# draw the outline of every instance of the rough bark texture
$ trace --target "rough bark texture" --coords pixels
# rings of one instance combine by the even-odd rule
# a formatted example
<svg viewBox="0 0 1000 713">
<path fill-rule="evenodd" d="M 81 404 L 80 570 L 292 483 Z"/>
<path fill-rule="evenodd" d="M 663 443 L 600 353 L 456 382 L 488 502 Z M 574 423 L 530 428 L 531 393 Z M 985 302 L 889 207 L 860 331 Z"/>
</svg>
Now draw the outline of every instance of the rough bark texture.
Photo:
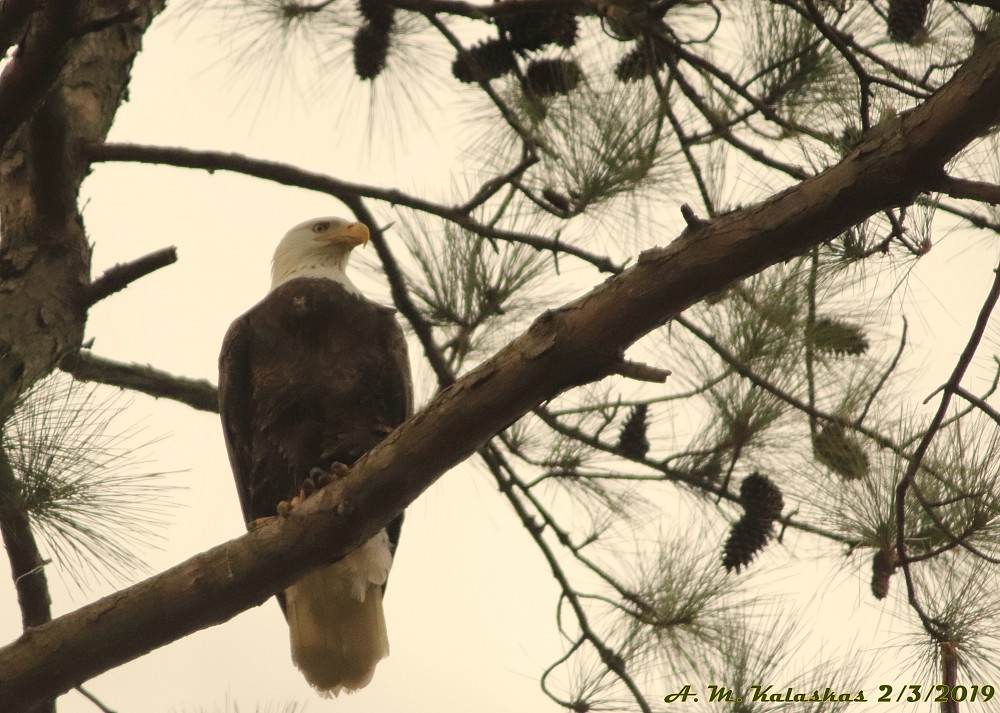
<svg viewBox="0 0 1000 713">
<path fill-rule="evenodd" d="M 0 375 L 0 425 L 8 418 L 21 395 L 34 383 L 54 370 L 63 356 L 80 348 L 88 304 L 84 293 L 90 282 L 90 250 L 76 202 L 81 184 L 89 169 L 78 147 L 105 138 L 125 93 L 133 61 L 152 17 L 163 8 L 164 0 L 49 0 L 33 3 L 9 0 L 0 7 L 0 47 L 17 42 L 16 52 L 0 76 Z M 0 451 L 0 533 L 8 554 L 25 630 L 45 623 L 51 617 L 45 572 L 27 513 L 21 508 L 17 482 L 4 455 Z M 54 711 L 54 695 L 43 694 L 24 704 L 10 703 L 0 694 L 0 711 Z"/>
<path fill-rule="evenodd" d="M 77 147 L 105 138 L 126 91 L 132 64 L 150 20 L 163 6 L 163 0 L 137 0 L 131 4 L 136 15 L 102 30 L 68 38 L 64 23 L 61 32 L 54 32 L 49 25 L 69 22 L 64 6 L 78 3 L 46 2 L 36 13 L 39 29 L 30 31 L 0 81 L 0 94 L 13 76 L 17 86 L 25 73 L 20 68 L 41 65 L 42 70 L 18 96 L 32 110 L 19 117 L 5 112 L 4 134 L 11 133 L 0 154 L 0 221 L 4 227 L 0 249 L 0 422 L 9 414 L 19 395 L 34 382 L 51 372 L 64 354 L 77 349 L 81 341 L 86 314 L 81 303 L 81 293 L 89 281 L 90 250 L 75 200 L 88 169 Z M 89 22 L 110 18 L 122 12 L 122 3 L 110 0 L 80 3 L 75 23 L 81 32 Z M 54 52 L 60 65 L 38 60 L 43 49 Z"/>
<path fill-rule="evenodd" d="M 1000 118 L 1000 39 L 983 44 L 949 84 L 917 110 L 877 130 L 840 164 L 764 202 L 688 230 L 667 247 L 646 251 L 633 267 L 563 307 L 543 314 L 522 336 L 447 389 L 354 466 L 350 474 L 284 518 L 217 547 L 166 572 L 25 633 L 18 641 L 0 650 L 0 700 L 13 710 L 51 697 L 95 675 L 196 630 L 222 622 L 267 599 L 310 567 L 339 558 L 378 531 L 443 473 L 479 448 L 486 440 L 534 406 L 568 388 L 609 373 L 627 346 L 698 300 L 731 282 L 833 237 L 877 210 L 903 203 L 938 184 L 945 161 Z"/>
</svg>

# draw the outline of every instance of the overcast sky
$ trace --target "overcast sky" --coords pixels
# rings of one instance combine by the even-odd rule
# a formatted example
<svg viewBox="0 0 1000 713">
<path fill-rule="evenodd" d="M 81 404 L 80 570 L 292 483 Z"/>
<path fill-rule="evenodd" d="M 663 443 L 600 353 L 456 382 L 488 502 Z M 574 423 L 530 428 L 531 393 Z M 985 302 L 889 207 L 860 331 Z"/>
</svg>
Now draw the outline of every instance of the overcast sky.
<svg viewBox="0 0 1000 713">
<path fill-rule="evenodd" d="M 392 655 L 378 667 L 373 683 L 359 694 L 328 703 L 315 697 L 288 660 L 287 628 L 274 600 L 223 625 L 190 636 L 85 684 L 118 713 L 221 710 L 228 698 L 248 712 L 256 705 L 300 701 L 311 711 L 414 711 L 498 713 L 558 710 L 538 689 L 538 676 L 563 650 L 553 621 L 558 591 L 545 564 L 488 478 L 468 463 L 447 475 L 409 509 L 385 604 Z M 215 381 L 218 349 L 229 322 L 265 294 L 273 245 L 290 226 L 315 215 L 348 215 L 332 198 L 237 176 L 158 167 L 100 164 L 84 185 L 82 208 L 94 249 L 94 273 L 168 245 L 178 246 L 179 262 L 144 279 L 93 308 L 87 329 L 97 354 Z M 441 93 L 428 121 L 364 148 L 364 93 L 310 76 L 262 95 L 263 78 L 228 73 L 227 41 L 212 30 L 214 17 L 196 16 L 179 21 L 161 17 L 148 34 L 134 71 L 129 100 L 120 110 L 110 140 L 235 151 L 294 164 L 341 178 L 404 188 L 418 195 L 442 195 L 453 182 L 457 163 L 455 136 L 463 134 L 453 93 Z M 152 571 L 159 571 L 244 531 L 217 416 L 137 395 L 122 421 L 141 425 L 142 439 L 161 438 L 145 452 L 149 470 L 164 471 L 173 504 L 161 549 L 143 553 Z M 925 394 L 943 380 L 963 344 L 973 317 L 967 305 L 982 296 L 997 250 L 956 233 L 943 240 L 921 264 L 905 295 L 916 344 L 925 356 L 910 360 L 916 390 Z M 831 576 L 839 563 L 815 563 L 816 544 L 801 539 L 801 563 L 760 581 L 761 590 L 801 592 L 818 625 L 807 630 L 806 660 L 832 651 L 873 626 L 906 630 L 872 602 L 865 577 Z M 61 614 L 113 589 L 97 585 L 84 592 L 61 581 L 57 568 L 49 568 L 55 612 Z M 20 621 L 10 585 L 0 587 L 0 634 L 6 641 L 17 636 Z M 60 699 L 62 713 L 94 713 L 94 706 L 75 693 Z M 384 284 L 355 271 L 356 283 L 372 294 L 385 295 Z M 692 198 L 664 196 L 665 223 L 673 222 L 678 204 Z M 677 511 L 667 506 L 661 516 L 668 532 Z M 830 577 L 830 588 L 813 598 L 817 581 Z M 417 405 L 427 399 L 430 383 L 423 377 Z M 828 623 L 850 635 L 827 638 Z M 673 234 L 637 237 L 642 243 Z"/>
</svg>

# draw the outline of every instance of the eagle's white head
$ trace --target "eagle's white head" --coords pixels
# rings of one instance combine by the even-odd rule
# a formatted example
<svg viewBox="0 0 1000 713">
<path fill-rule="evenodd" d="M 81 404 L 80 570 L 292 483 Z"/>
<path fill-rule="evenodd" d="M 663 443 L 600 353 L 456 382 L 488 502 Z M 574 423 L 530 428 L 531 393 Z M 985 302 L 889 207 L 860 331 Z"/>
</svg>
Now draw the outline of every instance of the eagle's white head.
<svg viewBox="0 0 1000 713">
<path fill-rule="evenodd" d="M 336 217 L 320 217 L 301 223 L 287 232 L 276 248 L 272 263 L 272 290 L 290 279 L 301 277 L 317 277 L 335 280 L 351 291 L 357 293 L 357 289 L 347 276 L 345 270 L 351 250 L 357 246 L 368 242 L 370 235 L 368 227 L 359 222 L 350 222 Z"/>
</svg>

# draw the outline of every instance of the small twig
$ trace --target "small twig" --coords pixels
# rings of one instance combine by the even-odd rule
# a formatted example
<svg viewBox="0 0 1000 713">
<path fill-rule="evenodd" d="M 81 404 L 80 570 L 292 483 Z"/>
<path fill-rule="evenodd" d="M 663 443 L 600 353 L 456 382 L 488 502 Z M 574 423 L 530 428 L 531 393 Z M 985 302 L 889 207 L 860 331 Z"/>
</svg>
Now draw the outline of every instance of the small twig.
<svg viewBox="0 0 1000 713">
<path fill-rule="evenodd" d="M 159 269 L 177 261 L 177 252 L 175 247 L 171 246 L 148 254 L 130 262 L 117 264 L 106 271 L 98 278 L 90 283 L 85 289 L 83 295 L 83 307 L 90 307 L 99 301 L 123 289 L 133 282 Z"/>
<path fill-rule="evenodd" d="M 467 214 L 480 206 L 492 197 L 506 185 L 510 184 L 517 179 L 529 168 L 538 162 L 538 157 L 529 152 L 520 162 L 509 171 L 486 181 L 470 200 L 457 209 Z"/>
<path fill-rule="evenodd" d="M 878 381 L 872 389 L 866 401 L 857 418 L 859 424 L 863 423 L 868 413 L 876 401 L 877 397 L 888 381 L 891 374 L 895 371 L 899 364 L 907 343 L 908 329 L 908 323 L 906 317 L 904 316 L 901 336 L 897 350 L 892 360 L 880 377 Z"/>
<path fill-rule="evenodd" d="M 977 407 L 992 419 L 1000 426 L 1000 413 L 981 398 L 973 394 L 960 386 L 955 388 L 955 393 Z"/>
<path fill-rule="evenodd" d="M 103 713 L 117 713 L 116 711 L 108 707 L 95 696 L 87 690 L 81 685 L 75 689 L 92 703 Z"/>
<path fill-rule="evenodd" d="M 141 392 L 157 398 L 168 398 L 188 405 L 201 411 L 218 412 L 218 399 L 216 386 L 207 381 L 176 376 L 148 365 L 128 364 L 96 356 L 89 352 L 81 350 L 64 358 L 59 367 L 78 380 L 100 383 Z"/>
<path fill-rule="evenodd" d="M 488 444 L 478 451 L 497 481 L 498 486 L 518 515 L 526 529 L 539 547 L 577 620 L 581 635 L 593 648 L 602 662 L 621 682 L 630 692 L 639 710 L 645 713 L 653 712 L 635 681 L 629 673 L 622 656 L 602 639 L 593 628 L 581 600 L 581 596 L 572 586 L 558 559 L 544 538 L 541 527 L 537 526 L 531 514 L 514 492 L 514 486 L 521 486 L 495 446 Z M 526 496 L 531 496 L 521 487 Z M 532 502 L 537 509 L 538 502 Z"/>
<path fill-rule="evenodd" d="M 664 383 L 672 373 L 670 370 L 656 367 L 642 363 L 623 359 L 613 368 L 611 373 L 623 376 L 634 380 L 658 383 Z"/>
</svg>

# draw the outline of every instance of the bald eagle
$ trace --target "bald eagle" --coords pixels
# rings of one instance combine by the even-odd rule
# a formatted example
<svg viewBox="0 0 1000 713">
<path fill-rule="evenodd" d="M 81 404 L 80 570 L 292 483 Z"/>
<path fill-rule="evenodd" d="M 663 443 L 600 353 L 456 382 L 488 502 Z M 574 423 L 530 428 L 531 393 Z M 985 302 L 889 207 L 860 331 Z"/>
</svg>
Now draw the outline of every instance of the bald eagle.
<svg viewBox="0 0 1000 713">
<path fill-rule="evenodd" d="M 351 465 L 412 413 L 412 389 L 405 339 L 391 309 L 366 300 L 344 273 L 351 249 L 368 241 L 369 231 L 365 224 L 321 217 L 293 227 L 280 242 L 274 254 L 271 289 L 263 299 L 232 323 L 224 340 L 220 358 L 219 402 L 224 434 L 243 514 L 248 524 L 275 515 L 280 504 L 308 494 L 323 475 Z M 402 523 L 402 515 L 368 542 L 333 564 L 316 568 L 276 596 L 289 624 L 292 660 L 319 694 L 327 696 L 358 690 L 370 682 L 376 665 L 389 651 L 382 599 Z"/>
</svg>

